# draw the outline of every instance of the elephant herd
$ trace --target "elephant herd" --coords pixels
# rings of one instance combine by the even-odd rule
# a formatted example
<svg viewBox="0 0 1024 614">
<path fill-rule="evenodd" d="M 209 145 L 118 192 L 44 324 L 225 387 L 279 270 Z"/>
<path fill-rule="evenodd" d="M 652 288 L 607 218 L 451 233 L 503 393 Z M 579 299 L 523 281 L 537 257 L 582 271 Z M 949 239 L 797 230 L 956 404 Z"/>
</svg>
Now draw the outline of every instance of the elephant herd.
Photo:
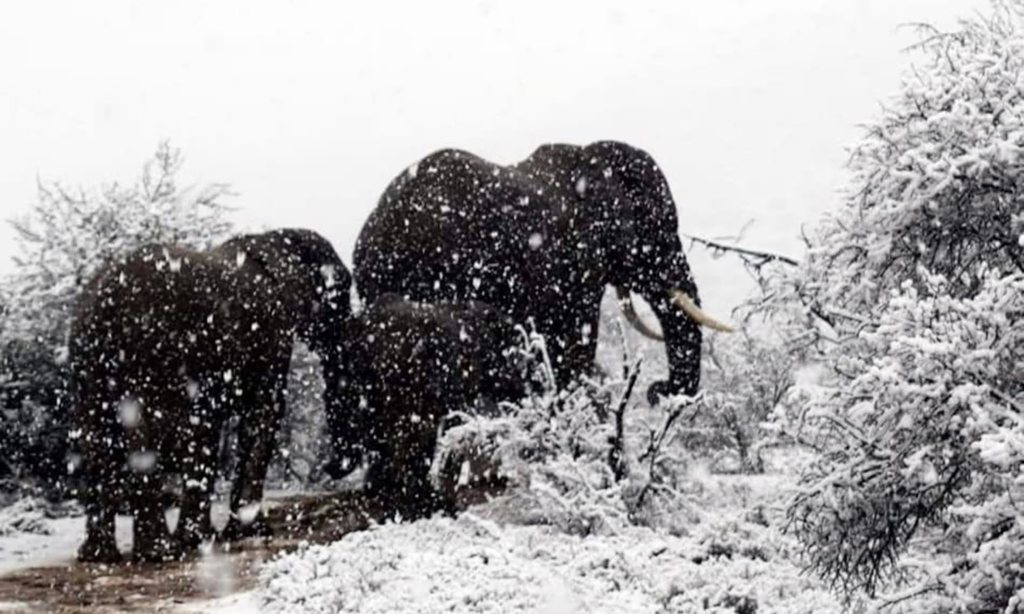
<svg viewBox="0 0 1024 614">
<path fill-rule="evenodd" d="M 187 554 L 216 533 L 209 514 L 222 430 L 229 417 L 238 417 L 238 461 L 230 501 L 230 517 L 219 538 L 232 541 L 267 531 L 260 507 L 264 481 L 284 407 L 284 394 L 293 342 L 300 339 L 319 355 L 323 366 L 325 415 L 334 448 L 331 469 L 336 475 L 367 462 L 367 486 L 405 518 L 421 516 L 451 504 L 433 490 L 427 476 L 442 419 L 452 412 L 483 402 L 514 400 L 526 392 L 517 357 L 515 325 L 531 321 L 545 338 L 557 382 L 563 386 L 594 367 L 601 298 L 607 285 L 616 287 L 628 319 L 644 334 L 664 340 L 669 366 L 668 379 L 651 385 L 647 398 L 676 393 L 695 394 L 699 383 L 701 326 L 728 329 L 699 309 L 697 291 L 678 234 L 677 209 L 664 176 L 646 151 L 607 140 L 586 146 L 544 145 L 519 164 L 500 166 L 459 150 L 439 150 L 393 179 L 358 236 L 351 275 L 329 242 L 311 230 L 287 229 L 236 237 L 208 251 L 195 251 L 172 245 L 148 245 L 104 266 L 92 278 L 74 311 L 69 346 L 72 402 L 85 484 L 81 497 L 87 512 L 86 538 L 79 551 L 80 560 L 112 562 L 121 559 L 114 538 L 115 514 L 125 502 L 133 515 L 133 558 L 143 561 L 169 560 Z M 181 477 L 180 513 L 173 533 L 167 526 L 162 491 L 169 475 Z M 628 299 L 633 292 L 647 299 L 664 333 L 658 334 L 638 319 Z M 353 281 L 364 308 L 354 314 L 349 299 Z"/>
</svg>

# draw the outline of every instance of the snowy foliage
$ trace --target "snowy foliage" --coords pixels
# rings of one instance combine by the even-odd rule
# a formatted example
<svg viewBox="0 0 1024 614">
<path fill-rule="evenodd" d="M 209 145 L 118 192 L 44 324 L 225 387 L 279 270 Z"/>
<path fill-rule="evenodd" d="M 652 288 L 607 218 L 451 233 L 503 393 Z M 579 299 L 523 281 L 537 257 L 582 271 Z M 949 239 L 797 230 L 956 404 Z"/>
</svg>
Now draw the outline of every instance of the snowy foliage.
<svg viewBox="0 0 1024 614">
<path fill-rule="evenodd" d="M 880 595 L 875 603 L 900 611 L 1018 612 L 1024 608 L 1024 539 L 1022 498 L 1024 455 L 1024 177 L 1024 6 L 998 4 L 994 16 L 963 23 L 960 31 L 948 35 L 930 31 L 917 49 L 923 59 L 853 153 L 854 184 L 842 208 L 809 237 L 808 260 L 798 269 L 767 276 L 765 305 L 787 320 L 791 343 L 815 343 L 824 369 L 816 382 L 800 385 L 778 414 L 787 431 L 822 452 L 789 510 L 790 529 L 803 540 L 808 564 L 851 595 L 861 590 Z"/>
<path fill-rule="evenodd" d="M 0 508 L 0 536 L 21 533 L 32 533 L 46 535 L 51 533 L 50 529 L 45 522 L 45 510 L 47 506 L 46 502 L 35 498 L 28 497 L 17 500 L 10 505 Z"/>
<path fill-rule="evenodd" d="M 535 392 L 498 416 L 462 415 L 462 424 L 447 430 L 441 438 L 436 468 L 462 458 L 461 482 L 478 472 L 473 466 L 482 465 L 510 482 L 509 505 L 519 523 L 551 525 L 575 535 L 612 534 L 632 525 L 651 525 L 682 531 L 692 518 L 691 502 L 684 493 L 687 480 L 687 458 L 679 446 L 681 426 L 692 416 L 700 402 L 685 396 L 665 400 L 649 420 L 639 418 L 639 405 L 631 402 L 641 363 L 627 360 L 621 377 L 600 382 L 584 380 L 566 390 L 557 389 L 541 336 L 524 334 L 524 351 L 533 357 Z"/>
<path fill-rule="evenodd" d="M 4 280 L 0 302 L 4 307 L 0 329 L 0 395 L 9 427 L 20 431 L 22 444 L 16 449 L 0 451 L 22 470 L 54 481 L 64 472 L 65 423 L 60 405 L 64 387 L 68 327 L 72 309 L 81 290 L 100 264 L 147 243 L 172 243 L 205 249 L 222 238 L 231 230 L 223 200 L 228 193 L 225 186 L 214 184 L 196 190 L 179 187 L 178 174 L 182 164 L 180 152 L 163 142 L 136 181 L 130 185 L 110 184 L 97 190 L 71 189 L 57 182 L 39 182 L 38 199 L 27 214 L 11 222 L 16 231 L 17 251 L 12 274 Z"/>
<path fill-rule="evenodd" d="M 744 330 L 736 334 L 705 332 L 703 337 L 701 387 L 703 392 L 702 403 L 687 413 L 685 422 L 674 429 L 688 454 L 703 461 L 709 460 L 713 471 L 727 473 L 764 471 L 763 455 L 769 448 L 791 443 L 769 423 L 769 419 L 793 383 L 795 369 L 805 360 L 804 353 L 797 351 L 773 330 L 780 324 L 773 319 L 766 321 L 763 307 L 755 300 L 751 305 L 742 305 L 732 314 L 744 323 Z M 632 356 L 622 352 L 631 345 L 644 364 L 634 387 L 641 392 L 668 375 L 663 344 L 651 340 L 623 325 L 621 308 L 616 301 L 605 300 L 601 314 L 601 337 L 598 348 L 598 361 L 605 372 L 619 375 L 620 383 L 627 378 Z M 751 261 L 743 260 L 756 276 L 766 263 L 761 259 Z M 649 321 L 655 317 L 651 313 L 644 318 Z"/>
<path fill-rule="evenodd" d="M 858 313 L 885 299 L 885 292 L 909 279 L 920 280 L 922 269 L 948 277 L 953 295 L 974 294 L 983 280 L 978 264 L 985 263 L 992 270 L 1024 272 L 1022 240 L 1024 225 L 1020 194 L 1024 188 L 1024 92 L 1021 88 L 1021 75 L 1024 70 L 1024 37 L 1020 31 L 1021 15 L 1008 8 L 988 19 L 963 23 L 963 30 L 948 35 L 930 31 L 919 47 L 925 61 L 906 77 L 900 94 L 887 104 L 881 117 L 868 127 L 867 135 L 852 154 L 853 186 L 844 208 L 821 228 L 811 247 L 806 282 L 826 315 L 848 310 Z"/>
<path fill-rule="evenodd" d="M 688 448 L 695 451 L 707 451 L 716 457 L 715 468 L 720 471 L 761 472 L 766 468 L 762 455 L 765 449 L 785 441 L 766 424 L 792 387 L 797 363 L 792 352 L 765 330 L 755 335 L 745 332 L 733 335 L 714 335 L 707 340 L 704 355 L 706 359 L 703 380 L 704 391 L 703 408 L 694 419 L 687 443 Z"/>
<path fill-rule="evenodd" d="M 993 553 L 992 540 L 1017 540 L 1014 549 L 1024 553 L 1024 542 L 1020 542 L 1024 452 L 1024 277 L 1014 276 L 984 282 L 980 294 L 970 299 L 950 298 L 945 278 L 932 278 L 923 293 L 908 282 L 902 290 L 894 291 L 876 326 L 861 334 L 861 344 L 842 355 L 842 364 L 853 376 L 837 385 L 803 390 L 798 402 L 807 410 L 801 417 L 813 428 L 824 456 L 805 478 L 805 488 L 790 510 L 793 529 L 807 540 L 810 562 L 833 581 L 843 585 L 876 588 L 917 531 L 940 520 L 953 523 L 944 536 L 951 554 L 960 558 L 954 576 L 987 574 L 991 568 L 974 559 Z M 1020 586 L 1024 576 L 1005 568 L 992 582 Z"/>
<path fill-rule="evenodd" d="M 705 527 L 700 536 L 674 537 L 636 526 L 614 535 L 575 536 L 544 526 L 503 526 L 467 512 L 455 520 L 439 517 L 408 524 L 387 524 L 349 535 L 331 545 L 306 547 L 268 563 L 261 572 L 261 606 L 265 611 L 318 613 L 553 612 L 633 613 L 638 612 L 746 614 L 835 614 L 841 610 L 825 590 L 784 559 L 786 544 L 771 529 L 736 520 Z"/>
</svg>

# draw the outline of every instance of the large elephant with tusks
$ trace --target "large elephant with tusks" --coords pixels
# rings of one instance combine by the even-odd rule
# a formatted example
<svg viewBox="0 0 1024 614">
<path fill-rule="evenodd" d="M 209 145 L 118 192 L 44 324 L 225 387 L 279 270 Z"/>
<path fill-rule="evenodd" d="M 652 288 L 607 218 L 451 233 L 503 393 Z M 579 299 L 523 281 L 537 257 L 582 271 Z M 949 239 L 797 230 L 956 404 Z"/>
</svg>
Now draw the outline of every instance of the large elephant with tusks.
<svg viewBox="0 0 1024 614">
<path fill-rule="evenodd" d="M 363 228 L 357 242 L 353 264 L 356 287 L 363 299 L 372 302 L 385 293 L 396 293 L 418 301 L 479 300 L 501 308 L 518 323 L 531 319 L 546 338 L 558 381 L 563 385 L 592 368 L 596 351 L 600 302 L 607 284 L 618 288 L 628 319 L 644 333 L 664 340 L 669 365 L 669 380 L 655 383 L 647 393 L 652 402 L 662 394 L 696 393 L 700 381 L 701 325 L 721 330 L 729 329 L 700 310 L 697 289 L 679 239 L 676 205 L 664 175 L 650 154 L 624 143 L 605 141 L 585 146 L 545 144 L 522 162 L 504 167 L 460 150 L 443 150 L 428 156 L 393 179 Z M 660 335 L 639 321 L 628 299 L 632 291 L 646 298 L 664 331 Z"/>
<path fill-rule="evenodd" d="M 229 415 L 239 415 L 238 473 L 233 484 L 230 521 L 223 534 L 228 538 L 244 537 L 264 529 L 259 509 L 267 467 L 283 410 L 284 391 L 294 339 L 298 336 L 320 355 L 325 370 L 327 415 L 337 415 L 341 327 L 349 315 L 350 276 L 328 241 L 312 231 L 288 229 L 237 237 L 205 252 L 164 245 L 148 245 L 102 267 L 89 283 L 74 313 L 70 341 L 71 394 L 86 487 L 82 495 L 87 515 L 87 536 L 78 553 L 81 560 L 110 562 L 120 558 L 114 539 L 114 514 L 120 500 L 127 500 L 133 515 L 134 559 L 146 561 L 166 560 L 187 553 L 212 534 L 209 510 L 221 429 Z M 167 474 L 180 474 L 184 484 L 176 533 L 169 533 L 160 494 Z"/>
</svg>

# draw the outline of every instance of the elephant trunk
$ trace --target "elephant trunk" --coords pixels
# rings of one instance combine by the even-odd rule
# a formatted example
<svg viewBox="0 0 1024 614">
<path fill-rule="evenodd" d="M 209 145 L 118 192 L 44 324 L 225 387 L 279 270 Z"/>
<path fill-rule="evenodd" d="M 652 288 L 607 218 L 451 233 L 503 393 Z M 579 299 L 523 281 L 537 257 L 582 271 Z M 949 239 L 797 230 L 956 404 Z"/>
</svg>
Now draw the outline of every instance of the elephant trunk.
<svg viewBox="0 0 1024 614">
<path fill-rule="evenodd" d="M 645 297 L 653 309 L 662 327 L 669 370 L 669 381 L 653 385 L 648 392 L 648 397 L 654 404 L 660 394 L 680 394 L 695 395 L 699 387 L 702 332 L 700 323 L 677 306 L 668 292 L 660 292 L 655 295 Z"/>
</svg>

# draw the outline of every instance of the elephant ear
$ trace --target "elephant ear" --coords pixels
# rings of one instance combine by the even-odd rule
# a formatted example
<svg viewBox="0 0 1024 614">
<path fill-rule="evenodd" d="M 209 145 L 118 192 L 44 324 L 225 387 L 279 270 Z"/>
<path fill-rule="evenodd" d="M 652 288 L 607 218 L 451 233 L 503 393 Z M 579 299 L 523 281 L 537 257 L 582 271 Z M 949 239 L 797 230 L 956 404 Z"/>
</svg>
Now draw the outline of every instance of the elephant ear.
<svg viewBox="0 0 1024 614">
<path fill-rule="evenodd" d="M 282 307 L 301 332 L 312 326 L 314 320 L 322 318 L 346 318 L 350 311 L 348 296 L 352 278 L 328 241 L 313 231 L 302 229 L 280 229 L 264 233 L 240 236 L 230 243 L 240 264 L 243 260 L 249 265 L 256 267 L 265 278 L 263 289 L 275 304 Z M 320 313 L 323 308 L 328 313 Z"/>
</svg>

